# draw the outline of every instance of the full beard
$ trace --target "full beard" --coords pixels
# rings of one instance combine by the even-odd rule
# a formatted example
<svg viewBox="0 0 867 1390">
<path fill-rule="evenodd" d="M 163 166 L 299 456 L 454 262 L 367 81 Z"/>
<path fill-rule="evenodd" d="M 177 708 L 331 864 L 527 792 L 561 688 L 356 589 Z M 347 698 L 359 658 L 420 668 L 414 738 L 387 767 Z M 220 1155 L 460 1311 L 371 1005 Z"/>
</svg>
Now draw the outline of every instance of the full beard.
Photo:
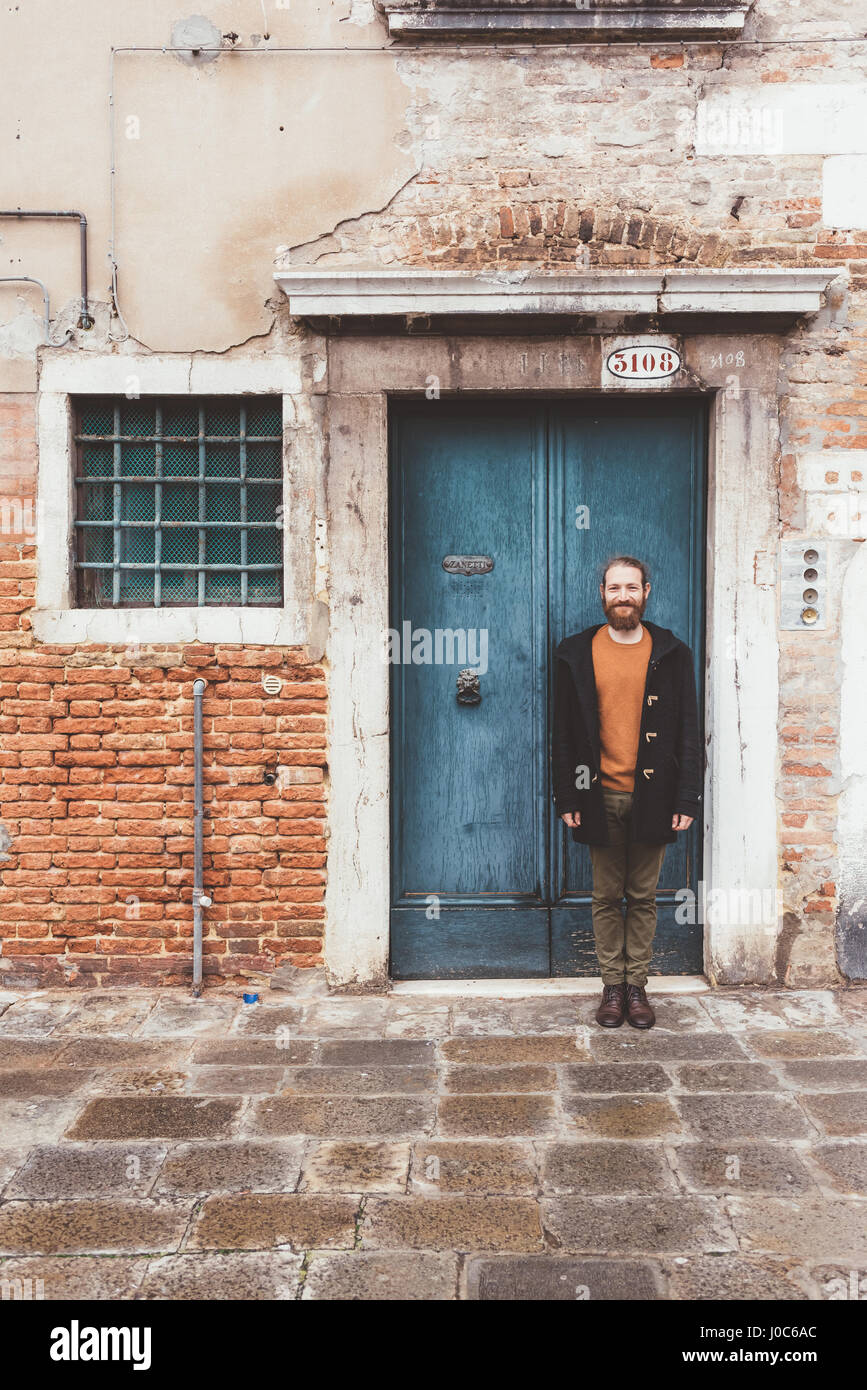
<svg viewBox="0 0 867 1390">
<path fill-rule="evenodd" d="M 636 629 L 639 625 L 646 606 L 644 601 L 637 603 L 617 601 L 607 604 L 603 599 L 603 607 L 606 618 L 610 626 L 615 630 L 627 631 Z"/>
</svg>

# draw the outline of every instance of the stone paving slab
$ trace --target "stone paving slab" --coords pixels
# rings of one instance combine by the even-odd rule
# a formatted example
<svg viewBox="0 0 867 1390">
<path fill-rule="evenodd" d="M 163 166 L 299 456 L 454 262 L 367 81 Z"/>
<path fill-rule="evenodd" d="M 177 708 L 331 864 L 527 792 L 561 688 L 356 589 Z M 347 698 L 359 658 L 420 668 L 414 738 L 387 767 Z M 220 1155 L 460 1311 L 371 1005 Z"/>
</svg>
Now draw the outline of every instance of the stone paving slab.
<svg viewBox="0 0 867 1390">
<path fill-rule="evenodd" d="M 53 1032 L 53 1037 L 61 1037 L 67 1034 L 79 1036 L 115 1034 L 124 1035 L 133 1031 L 148 1018 L 155 1005 L 146 998 L 127 997 L 117 992 L 95 991 L 80 998 L 59 1022 Z"/>
<path fill-rule="evenodd" d="M 451 1011 L 448 1002 L 436 1003 L 428 1000 L 424 1004 L 414 1002 L 393 1000 L 384 1031 L 384 1038 L 432 1039 L 441 1039 L 449 1035 L 451 1027 Z"/>
<path fill-rule="evenodd" d="M 363 1037 L 352 1040 L 324 1040 L 319 1044 L 318 1059 L 321 1065 L 339 1067 L 432 1066 L 436 1058 L 435 1045 L 431 1040 L 396 1039 L 382 1039 Z"/>
<path fill-rule="evenodd" d="M 74 1300 L 129 1300 L 135 1297 L 148 1269 L 148 1258 L 119 1256 L 101 1257 L 82 1255 L 75 1258 L 36 1257 L 0 1259 L 0 1279 L 9 1290 L 9 1297 L 26 1299 L 43 1298 L 47 1301 Z"/>
<path fill-rule="evenodd" d="M 792 1031 L 759 1033 L 751 1037 L 750 1044 L 754 1052 L 764 1057 L 785 1059 L 853 1056 L 864 1052 L 851 1037 L 843 1032 L 816 1031 Z"/>
<path fill-rule="evenodd" d="M 6 1188 L 20 1168 L 23 1167 L 29 1155 L 33 1150 L 27 1145 L 17 1149 L 13 1148 L 0 1149 L 0 1196 L 2 1196 Z"/>
<path fill-rule="evenodd" d="M 462 1251 L 481 1250 L 541 1250 L 542 1237 L 539 1208 L 536 1202 L 528 1198 L 511 1197 L 441 1195 L 435 1201 L 419 1197 L 369 1197 L 364 1208 L 360 1229 L 362 1248 L 407 1248 Z"/>
<path fill-rule="evenodd" d="M 552 1143 L 543 1147 L 540 1176 L 541 1191 L 551 1195 L 609 1195 L 637 1193 L 656 1194 L 676 1191 L 676 1183 L 662 1146 L 625 1142 Z"/>
<path fill-rule="evenodd" d="M 26 1099 L 41 1096 L 67 1096 L 77 1091 L 81 1091 L 92 1078 L 92 1072 L 62 1067 L 49 1067 L 0 1071 L 0 1099 Z"/>
<path fill-rule="evenodd" d="M 318 1144 L 305 1158 L 299 1190 L 310 1192 L 363 1193 L 370 1192 L 405 1192 L 407 1185 L 411 1151 L 410 1143 L 331 1141 Z"/>
<path fill-rule="evenodd" d="M 175 1145 L 164 1160 L 154 1190 L 158 1194 L 177 1195 L 190 1194 L 203 1195 L 241 1191 L 284 1192 L 293 1191 L 299 1180 L 304 1145 L 299 1141 L 260 1141 L 235 1139 L 230 1141 L 204 1141 Z"/>
<path fill-rule="evenodd" d="M 303 1256 L 283 1251 L 256 1252 L 252 1253 L 193 1253 L 168 1256 L 150 1262 L 136 1297 L 142 1300 L 243 1300 L 266 1301 L 297 1299 L 302 1280 Z"/>
<path fill-rule="evenodd" d="M 681 1089 L 694 1092 L 717 1091 L 748 1092 L 771 1091 L 779 1089 L 779 1080 L 770 1068 L 760 1063 L 737 1062 L 677 1064 L 677 1081 Z"/>
<path fill-rule="evenodd" d="M 44 1145 L 34 1149 L 5 1190 L 4 1198 L 77 1198 L 114 1196 L 137 1197 L 147 1195 L 166 1156 L 166 1146 L 136 1144 L 134 1152 L 127 1146 L 106 1143 L 68 1144 Z"/>
<path fill-rule="evenodd" d="M 287 1245 L 296 1250 L 330 1247 L 352 1248 L 356 1242 L 356 1223 L 359 1207 L 358 1199 L 351 1196 L 242 1193 L 237 1195 L 209 1197 L 205 1202 L 198 1216 L 188 1244 L 188 1249 L 265 1249 Z"/>
<path fill-rule="evenodd" d="M 748 1060 L 748 1055 L 738 1039 L 721 1033 L 701 1032 L 666 1033 L 655 1028 L 645 1033 L 631 1028 L 627 1033 L 621 1029 L 604 1032 L 600 1030 L 589 1039 L 594 1060 L 609 1062 L 631 1060 L 640 1054 L 644 1060 L 667 1061 Z"/>
<path fill-rule="evenodd" d="M 99 1036 L 84 1038 L 54 1038 L 45 1042 L 46 1047 L 62 1046 L 59 1062 L 64 1066 L 78 1066 L 86 1068 L 106 1068 L 167 1069 L 181 1065 L 189 1058 L 193 1048 L 192 1039 L 176 1037 L 166 1041 L 152 1041 L 129 1037 L 109 1037 Z"/>
<path fill-rule="evenodd" d="M 441 1049 L 443 1057 L 450 1063 L 500 1064 L 575 1062 L 589 1059 L 582 1036 L 571 1034 L 546 1035 L 493 1035 L 479 1037 L 451 1038 L 444 1043 Z"/>
<path fill-rule="evenodd" d="M 604 1063 L 567 1065 L 561 1069 L 562 1084 L 566 1091 L 584 1093 L 600 1092 L 605 1093 L 625 1092 L 629 1093 L 666 1091 L 671 1087 L 671 1076 L 657 1063 L 642 1063 L 614 1062 L 609 1064 Z"/>
<path fill-rule="evenodd" d="M 586 999 L 575 1000 L 567 998 L 516 1000 L 471 1000 L 457 1004 L 452 1010 L 452 1036 L 481 1036 L 496 1034 L 512 1036 L 531 1035 L 565 1035 L 586 1024 L 585 1015 L 589 1007 Z"/>
<path fill-rule="evenodd" d="M 867 1281 L 867 988 L 809 991 L 731 988 L 692 995 L 651 993 L 659 1022 L 654 1030 L 602 1030 L 593 1022 L 597 996 L 341 996 L 320 989 L 262 992 L 262 1004 L 242 1005 L 238 990 L 217 989 L 194 1001 L 185 991 L 135 989 L 0 993 L 0 1279 L 45 1280 L 45 1298 L 485 1299 L 823 1299 L 855 1270 Z"/>
<path fill-rule="evenodd" d="M 103 1139 L 192 1138 L 213 1138 L 226 1134 L 240 1111 L 240 1100 L 209 1099 L 169 1096 L 165 1097 L 116 1097 L 91 1100 L 66 1136 L 72 1139 Z"/>
<path fill-rule="evenodd" d="M 735 1250 L 737 1243 L 726 1214 L 714 1199 L 704 1197 L 659 1195 L 650 1203 L 644 1197 L 561 1198 L 542 1201 L 543 1221 L 547 1235 L 558 1248 L 570 1253 L 606 1254 L 611 1252 L 640 1253 Z"/>
<path fill-rule="evenodd" d="M 813 1059 L 809 1060 L 783 1063 L 781 1068 L 786 1084 L 799 1091 L 867 1089 L 867 1059 Z"/>
<path fill-rule="evenodd" d="M 83 1199 L 50 1201 L 4 1201 L 0 1207 L 0 1255 L 33 1254 L 103 1254 L 115 1251 L 133 1253 L 176 1250 L 189 1225 L 192 1209 L 190 1201 L 156 1200 Z"/>
<path fill-rule="evenodd" d="M 286 1077 L 285 1069 L 280 1066 L 269 1067 L 193 1066 L 184 1080 L 183 1090 L 193 1096 L 209 1095 L 220 1096 L 229 1094 L 242 1096 L 277 1093 L 283 1089 Z"/>
<path fill-rule="evenodd" d="M 810 1151 L 810 1157 L 830 1186 L 841 1192 L 862 1195 L 867 1194 L 867 1143 L 826 1143 L 815 1145 Z"/>
<path fill-rule="evenodd" d="M 802 1260 L 843 1260 L 862 1266 L 867 1262 L 867 1212 L 862 1200 L 829 1200 L 819 1195 L 803 1194 L 795 1200 L 767 1197 L 731 1197 L 727 1199 L 733 1225 L 742 1249 L 796 1257 Z"/>
<path fill-rule="evenodd" d="M 316 1053 L 316 1042 L 276 1037 L 237 1038 L 233 1037 L 218 1041 L 197 1042 L 192 1051 L 192 1061 L 198 1065 L 215 1065 L 245 1067 L 256 1066 L 293 1066 L 312 1062 Z"/>
<path fill-rule="evenodd" d="M 308 1266 L 302 1294 L 302 1300 L 435 1301 L 453 1300 L 457 1297 L 458 1259 L 455 1255 L 426 1252 L 389 1252 L 384 1254 L 359 1250 L 348 1253 L 332 1253 L 314 1252 Z"/>
<path fill-rule="evenodd" d="M 801 1101 L 808 1114 L 828 1135 L 867 1135 L 867 1090 L 861 1091 L 844 1091 L 834 1094 L 828 1093 L 804 1094 Z"/>
<path fill-rule="evenodd" d="M 83 1099 L 46 1097 L 27 1099 L 0 1100 L 0 1153 L 4 1149 L 30 1148 L 35 1144 L 57 1141 L 74 1122 L 83 1105 Z"/>
<path fill-rule="evenodd" d="M 410 1181 L 410 1192 L 430 1196 L 442 1193 L 517 1195 L 534 1193 L 538 1185 L 536 1162 L 531 1145 L 526 1143 L 433 1140 L 415 1146 Z"/>
<path fill-rule="evenodd" d="M 735 1300 L 761 1301 L 776 1300 L 796 1301 L 809 1299 L 812 1294 L 804 1289 L 809 1279 L 805 1270 L 790 1267 L 788 1262 L 729 1255 L 679 1257 L 667 1265 L 669 1298 L 683 1300 Z"/>
<path fill-rule="evenodd" d="M 349 997 L 313 1002 L 305 1007 L 303 1017 L 296 1027 L 301 1036 L 357 1038 L 364 1039 L 383 1035 L 389 1015 L 389 1002 L 386 998 L 374 997 L 353 998 Z"/>
<path fill-rule="evenodd" d="M 40 1066 L 44 1066 L 57 1060 L 63 1046 L 63 1042 L 49 1038 L 24 1038 L 0 1037 L 0 1070 L 15 1069 L 25 1066 L 31 1069 Z"/>
<path fill-rule="evenodd" d="M 280 1092 L 285 1095 L 311 1095 L 334 1094 L 354 1096 L 369 1095 L 384 1095 L 429 1093 L 436 1086 L 436 1072 L 432 1067 L 409 1065 L 359 1067 L 323 1065 L 319 1066 L 288 1068 L 285 1072 Z"/>
<path fill-rule="evenodd" d="M 469 1261 L 467 1271 L 467 1298 L 481 1301 L 516 1301 L 531 1300 L 562 1301 L 657 1300 L 663 1296 L 660 1291 L 661 1281 L 652 1263 L 627 1260 L 582 1260 L 560 1256 L 529 1256 L 510 1258 L 476 1258 Z"/>
<path fill-rule="evenodd" d="M 563 1197 L 542 1201 L 542 1219 L 548 1237 L 562 1250 L 576 1254 L 609 1254 L 612 1250 L 625 1253 L 734 1250 L 738 1247 L 725 1211 L 710 1197 L 672 1197 L 657 1195 L 651 1203 L 642 1197 Z"/>
<path fill-rule="evenodd" d="M 106 1097 L 179 1095 L 184 1093 L 188 1086 L 191 1072 L 187 1070 L 173 1070 L 166 1067 L 141 1069 L 121 1068 L 111 1068 L 92 1072 L 89 1080 L 83 1088 L 83 1094 L 89 1098 L 94 1097 L 102 1098 Z"/>
<path fill-rule="evenodd" d="M 508 1094 L 474 1095 L 449 1095 L 441 1099 L 438 1106 L 437 1129 L 440 1135 L 449 1137 L 472 1136 L 487 1136 L 503 1138 L 552 1134 L 557 1132 L 560 1123 L 553 1097 L 546 1095 Z"/>
<path fill-rule="evenodd" d="M 237 1015 L 231 1030 L 232 1038 L 238 1037 L 248 1039 L 258 1037 L 293 1038 L 305 1014 L 302 1006 L 285 1002 L 249 1007 Z"/>
<path fill-rule="evenodd" d="M 183 995 L 173 996 L 161 996 L 142 1025 L 137 1029 L 137 1037 L 151 1037 L 180 1036 L 186 1038 L 197 1035 L 224 1035 L 237 1014 L 237 1004 L 235 1000 L 204 997 L 195 1001 Z"/>
<path fill-rule="evenodd" d="M 370 1097 L 320 1096 L 294 1098 L 279 1096 L 257 1102 L 246 1126 L 246 1132 L 259 1135 L 304 1135 L 330 1137 L 379 1137 L 410 1136 L 430 1129 L 434 1121 L 434 1098 L 411 1096 L 374 1096 Z"/>
<path fill-rule="evenodd" d="M 493 1093 L 549 1092 L 555 1090 L 557 1083 L 557 1073 L 553 1067 L 525 1065 L 505 1066 L 483 1066 L 468 1064 L 447 1067 L 444 1077 L 444 1085 L 447 1092 L 456 1094 Z"/>
<path fill-rule="evenodd" d="M 761 1093 L 754 1095 L 700 1094 L 677 1096 L 675 1102 L 686 1127 L 695 1135 L 708 1139 L 728 1139 L 766 1137 L 782 1138 L 807 1137 L 811 1129 L 793 1097 Z"/>
<path fill-rule="evenodd" d="M 804 1165 L 798 1151 L 793 1148 L 741 1139 L 724 1145 L 703 1142 L 680 1144 L 670 1150 L 676 1170 L 686 1189 L 698 1192 L 735 1193 L 746 1191 L 763 1191 L 780 1194 L 790 1194 L 817 1188 L 816 1180 Z"/>
<path fill-rule="evenodd" d="M 668 1099 L 653 1095 L 626 1094 L 614 1096 L 567 1095 L 563 1097 L 563 1109 L 572 1121 L 574 1129 L 595 1137 L 626 1139 L 660 1137 L 680 1133 L 681 1126 L 678 1116 Z"/>
<path fill-rule="evenodd" d="M 22 998 L 7 1007 L 0 1016 L 0 1037 L 42 1037 L 50 1035 L 54 1029 L 73 1009 L 74 1001 L 72 996 L 53 997 L 47 995 Z"/>
</svg>

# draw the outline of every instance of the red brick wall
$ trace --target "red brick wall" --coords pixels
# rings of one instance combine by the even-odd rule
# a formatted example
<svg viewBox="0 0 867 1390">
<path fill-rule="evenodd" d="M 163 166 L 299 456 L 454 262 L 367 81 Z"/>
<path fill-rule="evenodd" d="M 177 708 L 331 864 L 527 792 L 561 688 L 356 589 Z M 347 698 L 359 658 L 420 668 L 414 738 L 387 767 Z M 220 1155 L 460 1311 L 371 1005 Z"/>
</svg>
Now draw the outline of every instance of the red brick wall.
<svg viewBox="0 0 867 1390">
<path fill-rule="evenodd" d="M 283 960 L 307 966 L 321 962 L 325 860 L 325 677 L 299 650 L 226 646 L 127 648 L 49 646 L 35 643 L 28 616 L 35 594 L 35 539 L 12 524 L 28 517 L 35 489 L 35 395 L 0 395 L 0 498 L 21 498 L 20 509 L 8 505 L 0 545 L 0 825 L 0 985 L 183 982 L 191 979 L 193 850 L 192 681 L 201 676 L 207 683 L 204 703 L 205 885 L 215 902 L 204 914 L 204 969 L 207 976 L 239 981 L 250 972 L 269 971 Z M 284 681 L 279 696 L 269 697 L 261 686 L 264 671 Z M 280 767 L 277 785 L 264 783 L 262 772 Z"/>
<path fill-rule="evenodd" d="M 193 680 L 204 677 L 205 887 L 215 901 L 204 913 L 205 974 L 238 980 L 251 971 L 269 971 L 284 959 L 303 966 L 320 962 L 325 866 L 324 815 L 325 683 L 321 666 L 302 665 L 292 650 L 197 646 L 177 651 L 144 650 L 134 661 L 106 648 L 41 647 L 24 652 L 0 651 L 3 750 L 2 820 L 11 838 L 1 876 L 0 919 L 5 983 L 179 983 L 190 977 L 193 863 Z M 261 686 L 263 670 L 278 674 L 284 683 L 279 696 L 270 698 Z M 282 767 L 276 787 L 263 782 L 263 771 Z"/>
</svg>

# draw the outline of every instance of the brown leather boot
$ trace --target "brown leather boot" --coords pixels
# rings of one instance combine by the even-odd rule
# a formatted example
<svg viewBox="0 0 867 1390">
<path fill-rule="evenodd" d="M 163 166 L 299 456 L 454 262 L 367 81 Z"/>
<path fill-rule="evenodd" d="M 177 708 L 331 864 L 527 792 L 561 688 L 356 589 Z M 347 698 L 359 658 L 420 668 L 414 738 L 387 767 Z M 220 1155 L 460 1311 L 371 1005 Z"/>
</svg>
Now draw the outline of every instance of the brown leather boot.
<svg viewBox="0 0 867 1390">
<path fill-rule="evenodd" d="M 602 999 L 595 1016 L 597 1023 L 604 1027 L 613 1028 L 621 1026 L 625 1016 L 625 1008 L 626 988 L 625 981 L 603 986 Z"/>
<path fill-rule="evenodd" d="M 626 984 L 626 1018 L 631 1025 L 640 1029 L 648 1029 L 653 1027 L 655 1022 L 655 1014 L 646 997 L 645 988 L 632 984 Z"/>
</svg>

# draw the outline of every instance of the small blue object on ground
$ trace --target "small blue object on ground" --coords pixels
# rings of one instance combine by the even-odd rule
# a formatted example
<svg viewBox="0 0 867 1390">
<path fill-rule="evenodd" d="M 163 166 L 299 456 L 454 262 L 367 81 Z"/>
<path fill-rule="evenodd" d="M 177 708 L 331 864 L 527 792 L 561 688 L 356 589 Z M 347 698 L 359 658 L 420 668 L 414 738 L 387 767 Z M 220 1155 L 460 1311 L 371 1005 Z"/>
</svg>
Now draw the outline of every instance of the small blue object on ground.
<svg viewBox="0 0 867 1390">
<path fill-rule="evenodd" d="M 243 995 L 243 1002 L 246 1004 L 251 1004 L 259 1002 L 259 997 L 258 993 L 252 992 L 245 992 Z"/>
</svg>

